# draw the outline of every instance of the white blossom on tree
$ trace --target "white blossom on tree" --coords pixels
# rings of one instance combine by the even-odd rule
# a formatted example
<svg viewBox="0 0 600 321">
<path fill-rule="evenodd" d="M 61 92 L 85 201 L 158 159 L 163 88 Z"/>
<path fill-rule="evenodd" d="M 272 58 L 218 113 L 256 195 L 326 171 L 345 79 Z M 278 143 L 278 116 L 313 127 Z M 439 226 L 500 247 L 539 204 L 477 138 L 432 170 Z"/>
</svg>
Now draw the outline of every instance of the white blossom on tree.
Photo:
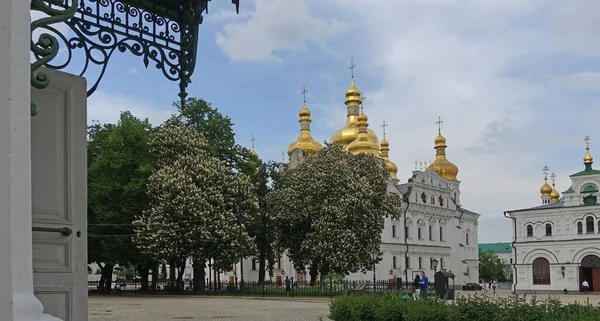
<svg viewBox="0 0 600 321">
<path fill-rule="evenodd" d="M 330 145 L 309 157 L 295 168 L 287 171 L 270 199 L 271 207 L 276 217 L 281 235 L 278 242 L 280 249 L 285 251 L 298 269 L 302 270 L 309 269 L 313 281 L 318 273 L 324 274 L 332 273 L 346 274 L 368 269 L 373 265 L 372 254 L 379 252 L 385 217 L 399 218 L 401 214 L 401 200 L 399 195 L 391 194 L 387 192 L 389 174 L 382 161 L 370 155 L 362 154 L 354 155 L 342 150 L 338 145 Z"/>
<path fill-rule="evenodd" d="M 223 162 L 209 155 L 203 147 L 206 142 L 191 128 L 168 125 L 158 128 L 150 138 L 150 145 L 156 160 L 156 167 L 149 178 L 146 191 L 150 197 L 150 210 L 140 214 L 136 223 L 136 240 L 140 249 L 152 255 L 155 259 L 166 260 L 170 262 L 184 262 L 188 258 L 193 258 L 203 266 L 209 258 L 214 259 L 216 269 L 228 270 L 241 256 L 251 252 L 253 243 L 246 232 L 240 215 L 246 210 L 257 206 L 257 202 L 248 179 L 242 175 L 233 173 Z"/>
</svg>

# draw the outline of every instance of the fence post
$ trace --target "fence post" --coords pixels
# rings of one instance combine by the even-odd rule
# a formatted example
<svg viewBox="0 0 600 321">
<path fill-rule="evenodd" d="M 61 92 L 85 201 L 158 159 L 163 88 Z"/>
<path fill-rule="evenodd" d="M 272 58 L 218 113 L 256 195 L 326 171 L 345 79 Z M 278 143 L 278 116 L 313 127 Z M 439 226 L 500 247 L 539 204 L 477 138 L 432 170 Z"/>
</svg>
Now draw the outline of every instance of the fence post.
<svg viewBox="0 0 600 321">
<path fill-rule="evenodd" d="M 294 279 L 292 276 L 291 281 L 290 292 L 291 292 L 290 294 L 293 299 L 294 295 Z"/>
</svg>

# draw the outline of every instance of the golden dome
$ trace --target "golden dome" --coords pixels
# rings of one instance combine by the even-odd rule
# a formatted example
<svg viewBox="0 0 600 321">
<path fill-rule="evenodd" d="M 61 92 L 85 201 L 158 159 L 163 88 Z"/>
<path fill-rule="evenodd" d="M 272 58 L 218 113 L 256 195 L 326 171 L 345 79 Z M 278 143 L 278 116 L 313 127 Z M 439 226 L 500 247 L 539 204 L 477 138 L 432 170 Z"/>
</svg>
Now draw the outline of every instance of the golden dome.
<svg viewBox="0 0 600 321">
<path fill-rule="evenodd" d="M 555 189 L 555 184 L 553 181 L 552 186 L 552 191 L 550 195 L 551 202 L 554 203 L 558 201 L 560 197 L 560 193 Z"/>
<path fill-rule="evenodd" d="M 254 134 L 252 134 L 252 138 L 251 139 L 252 143 L 252 147 L 251 154 L 256 157 L 258 157 L 258 155 L 256 151 L 255 150 L 255 138 Z"/>
<path fill-rule="evenodd" d="M 345 126 L 335 132 L 331 139 L 331 143 L 340 145 L 342 148 L 347 149 L 348 145 L 357 139 L 358 135 L 358 117 L 360 113 L 360 108 L 363 98 L 361 91 L 355 86 L 353 71 L 352 74 L 350 88 L 345 92 L 345 104 L 347 108 L 347 121 Z M 374 146 L 375 148 L 379 149 L 379 141 L 375 132 L 371 129 L 367 129 L 367 136 Z M 352 71 L 355 66 L 352 61 L 350 69 L 351 67 Z"/>
<path fill-rule="evenodd" d="M 359 132 L 357 138 L 347 146 L 347 151 L 353 154 L 366 153 L 371 154 L 378 158 L 382 158 L 379 154 L 379 148 L 373 145 L 372 141 L 368 138 L 368 118 L 362 110 L 360 114 L 357 118 Z"/>
<path fill-rule="evenodd" d="M 383 158 L 390 175 L 393 179 L 398 180 L 397 174 L 398 170 L 398 169 L 397 165 L 392 162 L 389 158 L 389 143 L 386 139 L 384 133 L 384 136 L 380 144 L 380 153 L 382 158 Z"/>
<path fill-rule="evenodd" d="M 446 139 L 441 135 L 441 131 L 442 130 L 438 129 L 438 136 L 434 140 L 434 148 L 436 151 L 436 157 L 435 161 L 426 168 L 426 170 L 432 170 L 437 172 L 441 176 L 449 180 L 457 180 L 457 175 L 459 171 L 457 166 L 447 160 L 445 150 L 447 147 L 446 143 Z"/>
<path fill-rule="evenodd" d="M 590 145 L 586 146 L 586 153 L 583 160 L 584 160 L 584 164 L 591 163 L 593 162 L 593 158 L 589 152 L 589 146 Z"/>
<path fill-rule="evenodd" d="M 288 146 L 287 151 L 288 157 L 291 157 L 292 152 L 296 149 L 301 149 L 307 152 L 308 156 L 318 151 L 322 148 L 322 145 L 315 140 L 312 136 L 310 132 L 311 114 L 306 105 L 306 101 L 305 100 L 303 107 L 299 113 L 299 122 L 301 125 L 301 131 L 296 141 L 292 143 Z"/>
<path fill-rule="evenodd" d="M 540 189 L 540 192 L 542 196 L 550 196 L 551 194 L 553 189 L 552 188 L 547 182 L 547 176 L 545 176 L 544 179 L 544 183 Z"/>
</svg>

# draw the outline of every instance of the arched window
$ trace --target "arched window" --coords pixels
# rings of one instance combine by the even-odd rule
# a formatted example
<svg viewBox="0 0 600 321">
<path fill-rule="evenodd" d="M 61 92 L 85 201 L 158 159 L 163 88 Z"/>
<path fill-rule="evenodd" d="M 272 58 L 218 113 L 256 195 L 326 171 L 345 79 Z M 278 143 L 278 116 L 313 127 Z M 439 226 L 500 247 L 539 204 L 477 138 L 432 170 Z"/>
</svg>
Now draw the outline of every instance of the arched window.
<svg viewBox="0 0 600 321">
<path fill-rule="evenodd" d="M 578 222 L 577 225 L 577 233 L 579 234 L 583 234 L 583 226 L 582 222 Z"/>
<path fill-rule="evenodd" d="M 531 225 L 527 225 L 526 229 L 527 237 L 533 237 L 533 226 Z"/>
<path fill-rule="evenodd" d="M 589 233 L 594 233 L 594 221 L 593 217 L 589 216 L 586 219 L 586 233 L 591 234 Z"/>
<path fill-rule="evenodd" d="M 466 243 L 466 245 L 469 245 L 469 234 L 467 231 L 465 239 Z"/>
<path fill-rule="evenodd" d="M 549 223 L 545 225 L 546 232 L 546 236 L 551 236 L 552 234 L 552 228 L 551 223 L 550 225 Z"/>
<path fill-rule="evenodd" d="M 534 260 L 532 265 L 533 277 L 533 284 L 550 285 L 550 265 L 548 260 L 544 258 L 540 257 Z"/>
</svg>

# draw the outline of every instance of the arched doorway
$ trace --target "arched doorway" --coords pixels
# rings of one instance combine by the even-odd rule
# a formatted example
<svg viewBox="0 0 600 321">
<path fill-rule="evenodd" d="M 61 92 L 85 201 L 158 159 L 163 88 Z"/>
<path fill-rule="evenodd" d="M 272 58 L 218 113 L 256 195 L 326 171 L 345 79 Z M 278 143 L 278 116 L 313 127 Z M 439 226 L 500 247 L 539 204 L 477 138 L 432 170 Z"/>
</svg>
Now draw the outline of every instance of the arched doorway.
<svg viewBox="0 0 600 321">
<path fill-rule="evenodd" d="M 590 285 L 590 289 L 595 292 L 600 292 L 600 257 L 592 254 L 584 257 L 581 262 L 580 270 L 579 274 L 580 274 L 579 286 L 581 287 L 581 283 L 586 279 Z"/>
</svg>

